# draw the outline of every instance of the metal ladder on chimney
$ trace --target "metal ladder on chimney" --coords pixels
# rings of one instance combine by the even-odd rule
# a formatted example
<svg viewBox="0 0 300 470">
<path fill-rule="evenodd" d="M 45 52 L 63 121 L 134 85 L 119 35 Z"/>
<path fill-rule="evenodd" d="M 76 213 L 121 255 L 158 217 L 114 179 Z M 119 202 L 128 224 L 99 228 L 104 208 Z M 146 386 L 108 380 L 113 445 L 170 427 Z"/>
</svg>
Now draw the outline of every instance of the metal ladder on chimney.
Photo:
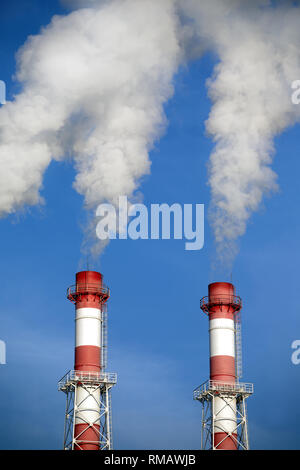
<svg viewBox="0 0 300 470">
<path fill-rule="evenodd" d="M 102 371 L 105 371 L 107 367 L 107 316 L 107 308 L 106 304 L 102 304 L 102 318 L 101 333 L 102 339 L 101 343 L 102 359 Z"/>
<path fill-rule="evenodd" d="M 241 313 L 240 311 L 236 313 L 235 318 L 235 348 L 236 374 L 237 380 L 241 378 L 243 373 L 242 368 L 242 348 L 241 321 Z"/>
</svg>

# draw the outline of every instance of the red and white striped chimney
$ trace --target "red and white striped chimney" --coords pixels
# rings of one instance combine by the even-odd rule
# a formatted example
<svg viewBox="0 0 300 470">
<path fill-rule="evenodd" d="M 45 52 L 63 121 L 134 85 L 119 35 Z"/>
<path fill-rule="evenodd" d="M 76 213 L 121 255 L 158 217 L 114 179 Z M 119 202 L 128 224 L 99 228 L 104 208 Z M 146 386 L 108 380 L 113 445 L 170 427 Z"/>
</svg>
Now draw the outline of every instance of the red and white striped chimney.
<svg viewBox="0 0 300 470">
<path fill-rule="evenodd" d="M 101 361 L 102 315 L 102 307 L 109 297 L 109 290 L 103 285 L 102 276 L 99 272 L 91 271 L 83 271 L 76 274 L 76 284 L 74 288 L 70 288 L 68 292 L 68 298 L 75 303 L 76 314 L 75 319 L 75 371 L 99 374 L 102 368 Z M 73 447 L 77 450 L 99 450 L 99 423 L 99 419 L 100 409 L 99 405 L 100 399 L 100 389 L 96 387 L 93 393 L 83 384 L 78 386 L 75 398 L 75 413 L 74 434 L 80 445 Z M 76 413 L 76 407 L 80 410 Z"/>
<path fill-rule="evenodd" d="M 213 383 L 218 382 L 229 384 L 236 382 L 235 351 L 235 313 L 241 309 L 240 297 L 236 297 L 234 287 L 231 283 L 223 282 L 216 282 L 209 285 L 209 294 L 208 299 L 203 302 L 201 308 L 208 313 L 209 317 L 210 366 L 210 379 Z M 228 398 L 228 404 L 222 399 L 216 397 L 214 402 L 213 419 L 213 433 L 214 447 L 223 450 L 237 450 L 236 429 L 237 424 L 236 409 L 236 401 Z"/>
</svg>

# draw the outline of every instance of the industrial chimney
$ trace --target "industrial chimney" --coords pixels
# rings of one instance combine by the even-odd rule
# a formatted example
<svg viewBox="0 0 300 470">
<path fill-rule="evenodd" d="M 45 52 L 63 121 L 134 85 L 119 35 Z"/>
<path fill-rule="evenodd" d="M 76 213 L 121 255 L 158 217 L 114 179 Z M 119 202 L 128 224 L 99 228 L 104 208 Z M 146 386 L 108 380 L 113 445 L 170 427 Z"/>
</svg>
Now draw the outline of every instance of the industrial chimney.
<svg viewBox="0 0 300 470">
<path fill-rule="evenodd" d="M 241 317 L 240 313 L 242 305 L 241 298 L 235 295 L 235 288 L 231 283 L 223 282 L 216 282 L 209 285 L 209 297 L 203 297 L 200 302 L 200 308 L 209 316 L 210 369 L 210 379 L 194 390 L 194 399 L 200 401 L 202 405 L 202 429 L 201 448 L 216 450 L 249 450 L 249 445 L 246 406 L 246 398 L 253 393 L 253 384 L 239 382 L 242 373 L 241 336 Z"/>
<path fill-rule="evenodd" d="M 75 361 L 74 370 L 69 371 L 59 382 L 59 389 L 66 394 L 66 409 L 64 435 L 64 450 L 112 450 L 111 400 L 110 392 L 117 379 L 116 374 L 104 372 L 106 368 L 107 336 L 107 314 L 106 303 L 109 297 L 109 290 L 103 283 L 103 277 L 99 272 L 91 271 L 84 271 L 76 273 L 76 284 L 67 289 L 67 297 L 75 306 Z"/>
</svg>

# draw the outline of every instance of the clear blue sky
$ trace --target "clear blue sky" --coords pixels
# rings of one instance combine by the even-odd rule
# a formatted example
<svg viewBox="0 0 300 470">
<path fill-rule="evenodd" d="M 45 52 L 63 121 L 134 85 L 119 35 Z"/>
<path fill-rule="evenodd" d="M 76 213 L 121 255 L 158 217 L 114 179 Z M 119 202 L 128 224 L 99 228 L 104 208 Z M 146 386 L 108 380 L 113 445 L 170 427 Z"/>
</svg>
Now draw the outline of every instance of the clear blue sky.
<svg viewBox="0 0 300 470">
<path fill-rule="evenodd" d="M 199 298 L 206 295 L 208 282 L 220 280 L 211 277 L 210 266 L 214 253 L 213 239 L 210 227 L 205 223 L 205 247 L 200 251 L 184 251 L 184 241 L 117 240 L 110 243 L 102 258 L 100 268 L 111 291 L 109 306 L 109 370 L 118 372 L 118 383 L 113 392 L 113 420 L 115 449 L 183 448 L 196 450 L 200 445 L 200 405 L 192 400 L 192 390 L 208 378 L 208 321 L 199 308 Z M 0 248 L 1 270 L 0 338 L 7 343 L 7 364 L 0 366 L 1 400 L 0 445 L 2 449 L 56 449 L 62 447 L 65 396 L 57 391 L 57 380 L 73 366 L 74 308 L 66 299 L 65 290 L 72 283 L 79 265 L 84 215 L 81 198 L 73 189 L 74 172 L 71 163 L 51 163 L 45 175 L 43 193 L 45 206 L 0 220 L 1 243 Z M 299 271 L 300 257 L 298 245 L 300 238 L 299 201 L 299 126 L 287 131 L 277 139 L 274 167 L 279 176 L 280 191 L 265 201 L 261 210 L 253 216 L 234 266 L 233 281 L 243 299 L 243 326 L 244 380 L 254 382 L 255 394 L 248 402 L 251 447 L 257 449 L 300 448 L 298 391 L 300 387 L 300 367 L 291 363 L 291 342 L 300 337 Z M 145 203 L 209 203 L 209 189 L 207 185 L 207 164 L 212 145 L 204 132 L 204 122 L 211 106 L 206 95 L 205 81 L 212 71 L 214 60 L 207 56 L 178 73 L 175 84 L 175 95 L 166 108 L 169 125 L 166 133 L 151 154 L 152 170 L 141 186 Z M 18 90 L 11 78 L 15 71 L 15 53 L 29 34 L 34 34 L 56 14 L 65 13 L 57 1 L 12 0 L 0 3 L 0 79 L 7 82 L 8 100 Z"/>
</svg>

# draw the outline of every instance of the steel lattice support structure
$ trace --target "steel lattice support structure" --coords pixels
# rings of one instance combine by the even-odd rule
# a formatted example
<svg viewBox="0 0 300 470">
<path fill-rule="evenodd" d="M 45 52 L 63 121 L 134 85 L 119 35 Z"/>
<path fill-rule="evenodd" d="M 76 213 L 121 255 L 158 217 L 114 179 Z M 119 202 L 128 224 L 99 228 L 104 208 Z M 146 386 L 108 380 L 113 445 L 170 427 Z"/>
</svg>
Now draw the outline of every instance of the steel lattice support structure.
<svg viewBox="0 0 300 470">
<path fill-rule="evenodd" d="M 77 371 L 70 371 L 63 377 L 59 383 L 59 390 L 66 394 L 66 407 L 64 437 L 64 450 L 83 450 L 83 446 L 87 444 L 86 439 L 83 439 L 83 435 L 86 429 L 91 429 L 95 437 L 95 441 L 90 441 L 88 445 L 95 445 L 101 450 L 110 450 L 113 448 L 112 433 L 111 410 L 111 389 L 115 384 L 117 379 L 116 374 L 102 373 L 98 374 L 84 373 Z M 86 424 L 84 431 L 81 429 L 77 430 L 75 423 L 80 416 L 81 422 Z M 85 390 L 85 395 L 83 399 L 78 400 L 78 387 Z"/>
<path fill-rule="evenodd" d="M 242 450 L 249 449 L 249 443 L 247 425 L 246 398 L 253 393 L 253 385 L 240 383 L 241 372 L 242 368 L 240 311 L 242 306 L 241 298 L 235 295 L 235 289 L 231 283 L 223 282 L 216 282 L 209 285 L 209 295 L 201 299 L 200 304 L 201 308 L 209 317 L 210 369 L 210 379 L 199 387 L 194 390 L 194 398 L 202 403 L 202 449 L 223 450 Z"/>
<path fill-rule="evenodd" d="M 64 450 L 112 450 L 111 394 L 111 389 L 117 380 L 116 374 L 105 372 L 106 362 L 107 313 L 105 304 L 109 297 L 109 290 L 103 283 L 102 275 L 94 271 L 83 271 L 76 274 L 76 284 L 68 289 L 67 298 L 75 304 L 75 369 L 70 371 L 59 382 L 58 388 L 66 394 L 66 408 L 64 438 Z"/>
<path fill-rule="evenodd" d="M 224 449 L 227 438 L 233 441 L 237 450 L 249 450 L 249 445 L 247 419 L 247 413 L 246 400 L 253 392 L 253 384 L 247 383 L 240 383 L 233 385 L 226 383 L 207 381 L 198 388 L 194 390 L 194 399 L 199 401 L 202 405 L 201 447 L 202 450 L 213 450 Z M 233 428 L 229 431 L 226 424 L 226 419 L 222 418 L 222 413 L 229 407 L 236 417 L 235 424 Z M 213 437 L 217 431 L 223 433 L 222 439 L 215 441 Z"/>
</svg>

